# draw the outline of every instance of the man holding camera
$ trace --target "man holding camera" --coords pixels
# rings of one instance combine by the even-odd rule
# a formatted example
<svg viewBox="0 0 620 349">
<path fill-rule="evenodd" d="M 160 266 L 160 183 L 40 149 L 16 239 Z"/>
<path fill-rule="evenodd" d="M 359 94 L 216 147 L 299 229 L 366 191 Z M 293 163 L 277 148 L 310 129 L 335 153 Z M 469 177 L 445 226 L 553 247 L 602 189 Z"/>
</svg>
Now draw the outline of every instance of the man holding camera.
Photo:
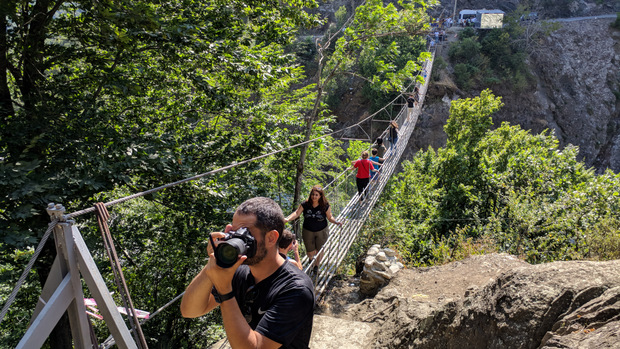
<svg viewBox="0 0 620 349">
<path fill-rule="evenodd" d="M 228 339 L 232 348 L 308 348 L 311 333 L 314 303 L 314 287 L 310 278 L 291 263 L 287 263 L 278 253 L 278 241 L 284 229 L 284 218 L 280 207 L 273 200 L 262 197 L 248 199 L 238 207 L 232 219 L 232 224 L 227 225 L 224 232 L 211 232 L 211 241 L 207 249 L 210 257 L 208 262 L 188 286 L 181 303 L 181 312 L 184 317 L 192 318 L 204 315 L 219 305 Z M 230 259 L 231 255 L 239 259 Z"/>
</svg>

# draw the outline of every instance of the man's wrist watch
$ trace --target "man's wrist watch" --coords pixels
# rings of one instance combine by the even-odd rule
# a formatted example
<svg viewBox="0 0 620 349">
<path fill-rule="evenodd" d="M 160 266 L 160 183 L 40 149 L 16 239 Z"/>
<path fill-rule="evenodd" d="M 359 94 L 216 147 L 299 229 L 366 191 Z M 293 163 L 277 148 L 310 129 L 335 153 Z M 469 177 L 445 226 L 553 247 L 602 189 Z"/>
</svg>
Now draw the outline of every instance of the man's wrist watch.
<svg viewBox="0 0 620 349">
<path fill-rule="evenodd" d="M 226 294 L 222 295 L 219 294 L 215 287 L 213 287 L 211 292 L 214 297 L 214 298 L 217 303 L 221 303 L 234 297 L 234 291 L 232 291 Z"/>
</svg>

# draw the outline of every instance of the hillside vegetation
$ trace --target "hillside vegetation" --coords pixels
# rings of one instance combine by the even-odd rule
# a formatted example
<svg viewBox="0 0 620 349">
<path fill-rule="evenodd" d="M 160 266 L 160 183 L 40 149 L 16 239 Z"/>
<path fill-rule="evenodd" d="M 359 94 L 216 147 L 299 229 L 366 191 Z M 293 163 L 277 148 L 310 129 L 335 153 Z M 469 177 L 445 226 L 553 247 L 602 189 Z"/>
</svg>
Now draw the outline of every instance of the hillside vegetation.
<svg viewBox="0 0 620 349">
<path fill-rule="evenodd" d="M 390 182 L 370 220 L 369 229 L 359 248 L 360 253 L 373 243 L 391 246 L 400 252 L 402 258 L 411 266 L 426 266 L 440 264 L 474 254 L 493 252 L 507 252 L 521 257 L 531 263 L 578 259 L 606 260 L 620 258 L 620 236 L 618 211 L 620 207 L 620 176 L 610 171 L 599 175 L 576 159 L 578 148 L 571 146 L 560 149 L 554 134 L 544 133 L 535 135 L 519 127 L 505 123 L 493 130 L 491 115 L 502 106 L 501 98 L 494 96 L 488 89 L 478 97 L 453 101 L 448 121 L 444 128 L 448 137 L 446 146 L 436 150 L 430 148 L 417 153 L 413 160 L 403 163 L 403 171 Z"/>
</svg>

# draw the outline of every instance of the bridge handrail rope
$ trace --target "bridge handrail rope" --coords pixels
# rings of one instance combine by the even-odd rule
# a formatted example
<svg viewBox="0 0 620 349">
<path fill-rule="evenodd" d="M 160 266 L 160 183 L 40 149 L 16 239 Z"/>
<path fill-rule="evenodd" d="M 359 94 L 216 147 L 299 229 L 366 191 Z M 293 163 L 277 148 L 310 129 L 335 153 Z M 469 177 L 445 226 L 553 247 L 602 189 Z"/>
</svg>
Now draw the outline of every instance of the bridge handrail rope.
<svg viewBox="0 0 620 349">
<path fill-rule="evenodd" d="M 52 232 L 54 228 L 59 221 L 59 219 L 55 218 L 48 224 L 48 228 L 42 237 L 31 258 L 27 264 L 22 274 L 8 298 L 4 305 L 0 314 L 0 323 L 1 323 L 15 299 L 17 294 L 23 283 L 27 277 L 34 264 L 45 244 Z"/>
</svg>

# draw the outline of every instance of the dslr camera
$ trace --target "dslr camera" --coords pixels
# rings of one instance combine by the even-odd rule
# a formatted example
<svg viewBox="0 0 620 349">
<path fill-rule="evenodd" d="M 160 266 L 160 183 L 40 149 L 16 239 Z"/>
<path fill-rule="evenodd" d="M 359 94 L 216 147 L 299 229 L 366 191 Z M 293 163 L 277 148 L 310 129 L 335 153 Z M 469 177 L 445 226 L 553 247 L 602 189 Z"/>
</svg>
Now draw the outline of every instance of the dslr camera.
<svg viewBox="0 0 620 349">
<path fill-rule="evenodd" d="M 223 268 L 228 268 L 234 265 L 237 261 L 239 255 L 245 255 L 249 258 L 253 257 L 256 253 L 256 241 L 247 228 L 239 228 L 238 230 L 227 233 L 225 237 L 219 240 L 219 244 L 214 249 L 214 255 L 216 259 L 216 264 Z"/>
</svg>

